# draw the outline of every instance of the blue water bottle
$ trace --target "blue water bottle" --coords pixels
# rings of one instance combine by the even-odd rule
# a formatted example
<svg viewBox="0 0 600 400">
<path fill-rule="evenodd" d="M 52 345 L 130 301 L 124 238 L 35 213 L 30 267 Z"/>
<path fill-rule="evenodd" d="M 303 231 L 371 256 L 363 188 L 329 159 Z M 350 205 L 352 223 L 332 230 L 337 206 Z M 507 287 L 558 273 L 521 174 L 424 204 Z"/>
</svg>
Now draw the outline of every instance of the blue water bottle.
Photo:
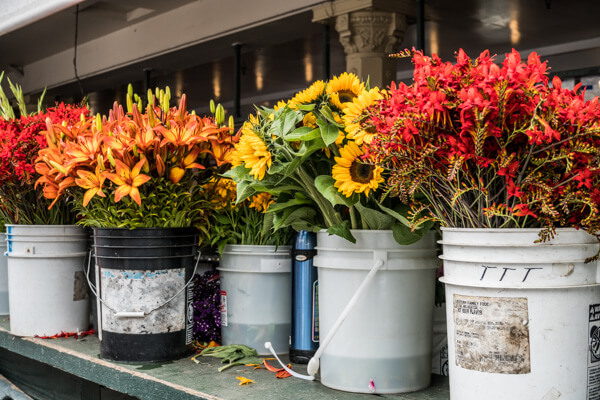
<svg viewBox="0 0 600 400">
<path fill-rule="evenodd" d="M 314 354 L 319 345 L 318 311 L 318 289 L 317 270 L 313 263 L 313 258 L 316 253 L 315 247 L 316 243 L 316 233 L 301 230 L 296 236 L 293 253 L 292 284 L 292 312 L 291 337 L 289 353 L 290 362 L 306 364 Z"/>
</svg>

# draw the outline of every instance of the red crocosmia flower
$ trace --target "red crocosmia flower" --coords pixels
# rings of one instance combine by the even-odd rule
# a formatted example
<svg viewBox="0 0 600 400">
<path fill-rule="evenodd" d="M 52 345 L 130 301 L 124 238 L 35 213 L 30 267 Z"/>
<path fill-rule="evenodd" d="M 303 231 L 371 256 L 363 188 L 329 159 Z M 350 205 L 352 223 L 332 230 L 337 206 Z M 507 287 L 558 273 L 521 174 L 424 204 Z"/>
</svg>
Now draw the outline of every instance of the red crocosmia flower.
<svg viewBox="0 0 600 400">
<path fill-rule="evenodd" d="M 501 176 L 515 177 L 516 173 L 517 170 L 519 166 L 519 162 L 516 160 L 508 164 L 508 166 L 499 168 L 497 174 Z"/>
<path fill-rule="evenodd" d="M 573 178 L 579 182 L 577 186 L 579 189 L 583 186 L 589 189 L 592 189 L 593 185 L 593 179 L 595 174 L 593 174 L 590 170 L 586 169 L 585 170 L 579 171 L 579 173 Z"/>
<path fill-rule="evenodd" d="M 443 62 L 437 55 L 427 56 L 419 51 L 412 50 L 414 69 L 412 84 L 392 84 L 372 106 L 366 110 L 362 123 L 376 128 L 377 133 L 367 149 L 370 158 L 385 168 L 391 193 L 396 193 L 408 201 L 415 216 L 428 212 L 431 220 L 453 227 L 542 227 L 549 229 L 566 226 L 581 228 L 593 233 L 600 231 L 600 171 L 597 161 L 600 150 L 600 99 L 586 100 L 578 87 L 567 90 L 557 76 L 549 82 L 547 64 L 534 52 L 524 60 L 514 48 L 499 66 L 486 50 L 476 58 L 469 58 L 463 50 L 457 51 L 455 63 Z M 414 217 L 414 227 L 423 222 L 423 217 Z"/>
<path fill-rule="evenodd" d="M 512 210 L 512 211 L 514 215 L 519 217 L 530 216 L 536 218 L 537 218 L 537 214 L 530 210 L 528 205 L 526 204 L 519 204 L 515 206 L 514 206 Z"/>
<path fill-rule="evenodd" d="M 521 191 L 519 187 L 515 185 L 514 181 L 512 179 L 508 179 L 507 182 L 507 189 L 508 199 L 509 199 L 514 196 L 515 197 L 520 199 L 524 197 L 525 193 Z"/>
</svg>

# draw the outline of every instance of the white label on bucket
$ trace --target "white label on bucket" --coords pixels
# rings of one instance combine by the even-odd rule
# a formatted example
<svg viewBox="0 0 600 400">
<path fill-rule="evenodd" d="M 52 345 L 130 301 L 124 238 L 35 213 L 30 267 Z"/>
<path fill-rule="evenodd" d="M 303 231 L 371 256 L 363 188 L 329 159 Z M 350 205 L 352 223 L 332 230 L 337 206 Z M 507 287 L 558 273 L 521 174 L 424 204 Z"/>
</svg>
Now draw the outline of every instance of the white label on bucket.
<svg viewBox="0 0 600 400">
<path fill-rule="evenodd" d="M 526 374 L 531 372 L 528 320 L 528 303 L 527 298 L 473 297 L 454 294 L 453 307 L 456 365 L 466 369 L 490 373 L 513 374 Z"/>
<path fill-rule="evenodd" d="M 589 350 L 588 367 L 588 381 L 587 400 L 600 400 L 600 304 L 589 305 Z"/>
<path fill-rule="evenodd" d="M 186 284 L 184 267 L 179 269 L 151 270 L 130 270 L 102 269 L 100 277 L 102 300 L 117 312 L 145 312 L 145 318 L 116 318 L 115 313 L 107 307 L 102 306 L 102 330 L 117 333 L 144 333 L 151 334 L 181 331 L 185 329 L 185 316 L 186 304 L 185 293 L 181 293 L 169 302 L 164 304 L 167 300 L 178 292 Z"/>
<path fill-rule="evenodd" d="M 221 326 L 228 326 L 227 315 L 227 296 L 226 291 L 221 291 L 220 313 L 221 317 Z"/>
</svg>

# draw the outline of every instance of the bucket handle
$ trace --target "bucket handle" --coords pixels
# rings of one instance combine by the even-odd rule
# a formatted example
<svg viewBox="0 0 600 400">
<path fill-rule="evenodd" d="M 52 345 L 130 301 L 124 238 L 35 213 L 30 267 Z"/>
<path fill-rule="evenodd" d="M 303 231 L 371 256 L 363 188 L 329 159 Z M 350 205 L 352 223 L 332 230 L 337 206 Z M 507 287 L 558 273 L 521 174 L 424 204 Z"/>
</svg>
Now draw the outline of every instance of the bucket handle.
<svg viewBox="0 0 600 400">
<path fill-rule="evenodd" d="M 308 375 L 302 375 L 291 370 L 284 365 L 280 360 L 270 342 L 265 342 L 265 348 L 271 352 L 286 371 L 295 377 L 306 380 L 314 380 L 320 364 L 319 360 L 322 354 L 341 326 L 358 300 L 364 290 L 373 278 L 376 273 L 385 263 L 386 256 L 379 258 L 375 258 L 373 267 L 370 270 L 338 317 L 331 329 L 321 343 L 313 356 L 309 361 L 307 368 Z M 383 254 L 377 254 L 377 251 L 375 255 L 383 256 Z"/>
<path fill-rule="evenodd" d="M 89 278 L 90 265 L 91 263 L 93 249 L 89 249 L 87 270 L 84 264 L 84 270 L 87 282 L 92 292 L 101 303 L 114 313 L 116 318 L 143 318 L 167 304 L 182 293 L 190 284 L 194 279 L 199 262 L 201 253 L 199 250 L 198 255 L 194 269 L 190 279 L 188 281 L 178 292 L 156 307 L 147 312 L 141 311 L 118 311 L 114 308 L 108 305 L 97 293 L 97 289 L 91 282 Z"/>
</svg>

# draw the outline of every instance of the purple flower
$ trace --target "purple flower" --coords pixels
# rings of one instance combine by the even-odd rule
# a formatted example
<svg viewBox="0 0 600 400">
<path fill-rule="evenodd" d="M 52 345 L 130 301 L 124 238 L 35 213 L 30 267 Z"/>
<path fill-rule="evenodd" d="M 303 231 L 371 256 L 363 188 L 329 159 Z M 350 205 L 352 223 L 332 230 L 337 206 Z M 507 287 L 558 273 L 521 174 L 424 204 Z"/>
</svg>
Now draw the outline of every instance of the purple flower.
<svg viewBox="0 0 600 400">
<path fill-rule="evenodd" d="M 218 272 L 210 270 L 203 275 L 196 275 L 194 279 L 193 296 L 193 307 L 194 311 L 193 320 L 193 329 L 194 339 L 202 343 L 213 341 L 220 343 L 221 339 L 220 292 L 220 281 Z"/>
</svg>

